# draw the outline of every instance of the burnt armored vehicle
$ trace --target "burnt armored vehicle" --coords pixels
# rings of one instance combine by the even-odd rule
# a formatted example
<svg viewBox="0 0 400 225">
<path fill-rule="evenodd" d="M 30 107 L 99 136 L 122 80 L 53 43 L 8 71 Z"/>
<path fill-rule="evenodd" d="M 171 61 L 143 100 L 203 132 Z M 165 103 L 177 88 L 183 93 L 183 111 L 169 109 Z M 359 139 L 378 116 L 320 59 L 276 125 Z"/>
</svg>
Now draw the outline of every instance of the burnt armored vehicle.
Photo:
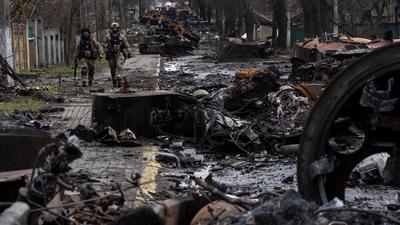
<svg viewBox="0 0 400 225">
<path fill-rule="evenodd" d="M 384 176 L 386 184 L 399 185 L 399 161 L 400 154 L 399 147 L 400 141 L 399 137 L 400 133 L 400 45 L 392 45 L 392 46 L 377 50 L 361 58 L 338 74 L 316 104 L 310 115 L 302 136 L 298 158 L 298 182 L 300 192 L 308 199 L 324 204 L 336 197 L 344 200 L 346 186 L 354 168 L 363 160 L 372 155 L 385 152 L 390 154 L 385 167 Z"/>
</svg>

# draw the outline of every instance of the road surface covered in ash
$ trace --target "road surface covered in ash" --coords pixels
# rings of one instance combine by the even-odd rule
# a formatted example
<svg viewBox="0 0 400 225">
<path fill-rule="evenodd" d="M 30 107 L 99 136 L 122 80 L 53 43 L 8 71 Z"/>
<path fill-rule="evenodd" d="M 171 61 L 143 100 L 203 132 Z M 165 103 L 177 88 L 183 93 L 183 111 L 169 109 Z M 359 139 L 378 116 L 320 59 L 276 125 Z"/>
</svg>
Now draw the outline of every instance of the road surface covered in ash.
<svg viewBox="0 0 400 225">
<path fill-rule="evenodd" d="M 200 177 L 205 178 L 211 174 L 215 180 L 227 185 L 229 193 L 239 196 L 247 196 L 253 198 L 260 198 L 267 192 L 281 193 L 290 189 L 297 190 L 296 165 L 296 155 L 278 155 L 273 148 L 267 147 L 263 154 L 255 158 L 250 158 L 238 150 L 215 149 L 211 150 L 206 147 L 197 145 L 193 139 L 165 134 L 152 139 L 139 138 L 143 146 L 138 148 L 112 147 L 96 143 L 82 143 L 84 156 L 72 165 L 73 171 L 79 181 L 92 183 L 96 189 L 102 193 L 117 193 L 115 184 L 120 183 L 127 191 L 127 206 L 135 206 L 146 201 L 159 201 L 182 196 L 189 196 L 200 191 L 193 181 L 192 177 Z M 278 68 L 281 73 L 281 83 L 288 83 L 287 78 L 291 71 L 288 57 L 274 57 L 266 59 L 249 59 L 238 62 L 214 63 L 214 47 L 209 43 L 203 43 L 200 48 L 185 56 L 161 58 L 155 55 L 136 55 L 128 63 L 126 69 L 129 73 L 129 77 L 134 90 L 154 89 L 169 90 L 190 94 L 199 89 L 217 90 L 231 85 L 235 78 L 235 72 L 247 68 L 267 68 L 271 66 Z M 108 70 L 103 68 L 96 75 L 95 87 L 90 90 L 74 86 L 73 82 L 67 80 L 61 93 L 67 101 L 60 105 L 66 107 L 67 112 L 48 115 L 53 119 L 60 130 L 72 129 L 79 123 L 90 127 L 91 107 L 91 94 L 98 91 L 102 92 L 115 91 L 111 89 Z M 357 185 L 347 189 L 347 204 L 364 208 L 383 208 L 397 199 L 398 189 L 379 185 Z M 173 159 L 161 159 L 156 155 L 159 151 L 172 153 L 178 155 L 183 152 L 187 153 L 186 162 L 183 158 L 182 168 L 177 168 Z M 142 174 L 142 194 L 134 188 L 129 180 L 135 173 Z M 155 76 L 160 59 L 162 63 L 161 73 Z M 173 143 L 184 141 L 182 145 L 177 149 L 173 147 Z"/>
</svg>

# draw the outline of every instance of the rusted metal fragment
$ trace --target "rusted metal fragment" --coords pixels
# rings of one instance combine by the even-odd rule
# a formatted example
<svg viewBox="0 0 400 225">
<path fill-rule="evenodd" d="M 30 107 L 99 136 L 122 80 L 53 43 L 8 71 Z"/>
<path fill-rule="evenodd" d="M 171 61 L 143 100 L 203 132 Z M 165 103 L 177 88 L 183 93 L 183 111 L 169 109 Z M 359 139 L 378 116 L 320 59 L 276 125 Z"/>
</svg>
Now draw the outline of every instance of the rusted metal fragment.
<svg viewBox="0 0 400 225">
<path fill-rule="evenodd" d="M 294 57 L 304 60 L 305 63 L 314 62 L 320 61 L 328 57 L 343 59 L 354 57 L 358 57 L 367 53 L 371 52 L 372 50 L 388 46 L 393 44 L 395 42 L 392 40 L 380 39 L 371 40 L 362 38 L 344 37 L 335 37 L 328 41 L 324 42 L 317 38 L 306 40 L 304 42 L 296 44 L 294 48 Z"/>
<path fill-rule="evenodd" d="M 246 211 L 244 208 L 237 205 L 230 204 L 224 201 L 216 201 L 214 202 L 209 204 L 201 209 L 192 220 L 191 225 L 194 225 L 209 224 L 214 221 L 221 221 L 225 218 L 245 213 Z"/>
<path fill-rule="evenodd" d="M 317 83 L 305 84 L 304 83 L 299 85 L 295 88 L 299 91 L 305 96 L 309 98 L 309 100 L 314 101 L 316 101 L 322 93 L 324 88 L 325 88 L 325 84 L 319 84 Z"/>
<path fill-rule="evenodd" d="M 143 24 L 147 24 L 150 23 L 152 25 L 158 25 L 163 22 L 166 21 L 167 18 L 159 13 L 147 13 L 142 17 L 140 22 Z"/>
</svg>

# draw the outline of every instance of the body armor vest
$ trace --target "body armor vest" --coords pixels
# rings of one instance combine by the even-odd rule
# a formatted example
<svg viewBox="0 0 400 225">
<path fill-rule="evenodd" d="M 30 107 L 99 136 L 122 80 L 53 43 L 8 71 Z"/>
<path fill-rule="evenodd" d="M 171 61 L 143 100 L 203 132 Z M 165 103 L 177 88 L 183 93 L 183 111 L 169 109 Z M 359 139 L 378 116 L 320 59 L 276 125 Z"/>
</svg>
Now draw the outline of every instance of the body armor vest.
<svg viewBox="0 0 400 225">
<path fill-rule="evenodd" d="M 91 39 L 86 39 L 82 38 L 79 44 L 79 58 L 92 59 L 97 59 L 97 56 L 94 50 L 93 45 Z"/>
<path fill-rule="evenodd" d="M 122 52 L 124 47 L 119 33 L 117 34 L 110 34 L 110 41 L 108 46 L 108 50 L 110 54 L 116 54 Z"/>
</svg>

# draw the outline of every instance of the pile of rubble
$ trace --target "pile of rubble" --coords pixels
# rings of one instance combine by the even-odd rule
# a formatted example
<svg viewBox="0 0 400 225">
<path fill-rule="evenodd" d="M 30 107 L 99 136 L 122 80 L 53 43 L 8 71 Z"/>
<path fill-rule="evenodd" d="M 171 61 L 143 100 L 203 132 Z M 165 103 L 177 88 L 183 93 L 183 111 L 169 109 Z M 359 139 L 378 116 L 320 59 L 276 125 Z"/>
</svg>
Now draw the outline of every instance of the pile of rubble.
<svg viewBox="0 0 400 225">
<path fill-rule="evenodd" d="M 320 44 L 318 39 L 304 43 L 296 50 L 305 52 L 306 56 L 292 59 L 295 70 L 290 79 L 274 66 L 242 69 L 233 74 L 232 83 L 204 87 L 182 93 L 164 91 L 133 93 L 102 93 L 93 95 L 92 121 L 93 128 L 79 126 L 55 138 L 38 143 L 44 147 L 33 156 L 34 161 L 19 171 L 0 175 L 6 179 L 0 181 L 14 192 L 5 192 L 8 199 L 1 198 L 0 209 L 8 208 L 0 217 L 0 224 L 12 224 L 16 221 L 20 224 L 115 224 L 195 225 L 210 224 L 218 225 L 299 224 L 399 224 L 398 214 L 385 211 L 376 211 L 352 208 L 337 198 L 321 206 L 308 201 L 294 191 L 276 187 L 271 191 L 254 194 L 249 192 L 239 191 L 242 187 L 224 183 L 213 177 L 213 168 L 208 168 L 209 176 L 204 179 L 193 171 L 209 159 L 202 152 L 218 155 L 217 163 L 223 174 L 230 158 L 241 159 L 231 163 L 230 167 L 236 167 L 242 170 L 255 171 L 261 166 L 274 167 L 269 165 L 259 165 L 270 155 L 293 155 L 298 152 L 301 135 L 312 107 L 322 94 L 327 85 L 352 59 L 369 51 L 377 43 L 359 44 L 364 40 L 357 40 L 357 44 L 350 43 L 351 46 L 368 46 L 360 50 L 347 52 L 349 39 L 342 39 L 337 43 Z M 83 156 L 78 140 L 114 147 L 119 146 L 132 148 L 143 145 L 136 136 L 151 139 L 151 144 L 158 146 L 154 159 L 164 167 L 182 169 L 173 174 L 160 176 L 175 185 L 166 191 L 173 199 L 157 201 L 143 193 L 142 186 L 154 182 L 133 171 L 127 180 L 128 186 L 114 182 L 106 194 L 101 193 L 87 182 L 71 172 L 71 164 Z M 201 40 L 174 21 L 190 20 L 191 12 L 172 8 L 164 12 L 149 14 L 142 19 L 152 33 L 151 44 L 158 43 L 159 53 L 172 54 L 177 45 L 190 50 Z M 383 166 L 389 159 L 389 155 L 381 155 L 371 163 L 361 164 L 352 174 L 352 182 L 377 183 L 385 179 Z M 7 119 L 21 126 L 32 128 L 35 133 L 47 131 L 51 126 L 37 113 L 26 113 L 22 115 L 8 115 Z M 132 210 L 126 203 L 128 189 L 135 189 L 143 200 L 140 205 L 147 205 Z M 265 47 L 252 47 L 250 53 L 259 56 L 265 53 Z M 294 183 L 297 178 L 293 174 L 282 178 L 282 183 Z M 241 51 L 247 51 L 246 43 L 232 39 L 232 43 L 240 45 Z M 150 47 L 142 42 L 141 51 L 147 52 Z M 387 97 L 385 91 L 379 90 L 380 96 Z M 64 109 L 46 108 L 44 112 Z M 398 210 L 398 204 L 392 204 L 391 209 Z M 189 190 L 183 195 L 176 195 L 185 189 Z M 336 144 L 347 144 L 331 140 Z M 166 47 L 169 42 L 176 44 Z M 372 84 L 371 89 L 378 91 Z M 353 127 L 353 132 L 359 131 Z"/>
<path fill-rule="evenodd" d="M 357 38 L 339 35 L 332 37 L 327 41 L 323 41 L 319 38 L 310 39 L 295 45 L 292 61 L 293 67 L 293 77 L 297 78 L 303 81 L 310 82 L 317 80 L 327 82 L 333 79 L 335 75 L 353 62 L 358 58 L 380 48 L 386 47 L 398 42 L 400 40 L 393 39 L 391 34 L 386 34 L 381 38 L 377 38 L 373 40 L 362 38 Z"/>
<path fill-rule="evenodd" d="M 349 208 L 345 206 L 343 202 L 338 199 L 335 199 L 328 203 L 319 207 L 315 204 L 304 200 L 296 191 L 290 190 L 283 194 L 271 194 L 258 201 L 252 200 L 244 200 L 237 197 L 226 195 L 223 196 L 224 201 L 216 201 L 204 207 L 194 218 L 191 225 L 211 224 L 216 225 L 262 225 L 269 224 L 273 225 L 284 224 L 303 225 L 314 224 L 318 225 L 333 224 L 398 224 L 399 220 L 392 215 L 387 215 L 381 212 Z M 215 186 L 212 193 L 216 193 L 217 188 Z"/>
<path fill-rule="evenodd" d="M 176 8 L 172 7 L 167 9 L 163 9 L 159 11 L 148 13 L 141 19 L 141 23 L 147 26 L 147 33 L 139 44 L 139 50 L 141 54 L 151 54 L 174 55 L 180 55 L 197 48 L 201 37 L 195 32 L 191 28 L 187 20 L 196 18 L 194 14 L 190 9 L 182 8 Z"/>
<path fill-rule="evenodd" d="M 204 90 L 197 90 L 194 95 L 208 110 L 207 114 L 209 119 L 204 123 L 209 125 L 211 129 L 207 130 L 209 145 L 219 149 L 224 148 L 229 149 L 233 149 L 237 148 L 248 153 L 275 149 L 275 143 L 288 144 L 283 140 L 298 137 L 301 135 L 303 125 L 305 124 L 308 114 L 321 92 L 323 85 L 319 85 L 313 89 L 314 86 L 310 84 L 303 84 L 299 85 L 287 84 L 281 80 L 282 74 L 273 67 L 266 69 L 260 69 L 252 68 L 237 72 L 233 84 L 225 88 L 219 89 L 210 93 Z M 221 143 L 224 136 L 230 145 L 225 142 Z M 219 123 L 220 126 L 211 126 Z M 224 117 L 218 115 L 220 112 Z M 216 111 L 217 115 L 213 116 Z M 221 144 L 216 146 L 215 143 Z"/>
</svg>

